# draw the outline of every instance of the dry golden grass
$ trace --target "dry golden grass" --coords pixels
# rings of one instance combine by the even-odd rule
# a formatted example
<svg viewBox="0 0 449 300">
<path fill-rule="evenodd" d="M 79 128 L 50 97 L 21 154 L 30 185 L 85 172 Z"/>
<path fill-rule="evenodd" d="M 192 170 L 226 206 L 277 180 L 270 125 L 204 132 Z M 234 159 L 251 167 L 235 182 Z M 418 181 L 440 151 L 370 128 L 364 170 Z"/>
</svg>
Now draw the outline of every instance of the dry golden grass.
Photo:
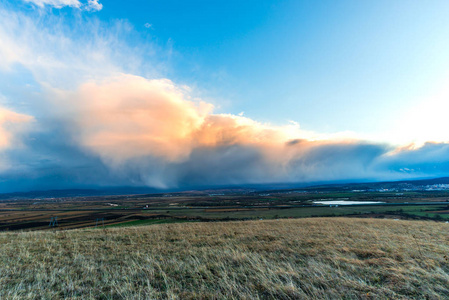
<svg viewBox="0 0 449 300">
<path fill-rule="evenodd" d="M 108 229 L 9 233 L 0 233 L 0 299 L 55 299 L 59 298 L 132 299 L 162 298 L 177 299 L 383 299 L 447 299 L 449 295 L 449 224 L 429 222 L 336 218 L 317 218 L 313 219 L 209 223 L 171 224 L 142 227 Z"/>
</svg>

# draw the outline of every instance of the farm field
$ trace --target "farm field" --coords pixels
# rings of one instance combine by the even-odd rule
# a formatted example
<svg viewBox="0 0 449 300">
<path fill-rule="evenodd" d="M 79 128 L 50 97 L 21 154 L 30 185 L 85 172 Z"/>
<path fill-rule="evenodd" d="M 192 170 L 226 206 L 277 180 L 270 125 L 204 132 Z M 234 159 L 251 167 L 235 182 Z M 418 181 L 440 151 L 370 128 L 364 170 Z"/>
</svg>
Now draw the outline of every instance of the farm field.
<svg viewBox="0 0 449 300">
<path fill-rule="evenodd" d="M 232 193 L 226 194 L 188 193 L 145 195 L 103 196 L 81 197 L 0 200 L 0 231 L 17 230 L 39 230 L 52 229 L 51 222 L 55 217 L 54 227 L 69 229 L 92 227 L 125 226 L 133 226 L 166 223 L 223 221 L 319 217 L 335 217 L 339 216 L 405 219 L 417 219 L 443 221 L 449 220 L 449 193 L 445 191 L 431 192 L 389 193 L 359 192 L 312 192 Z M 317 203 L 334 203 L 329 201 L 360 203 L 359 205 L 330 205 Z M 374 202 L 374 204 L 362 205 L 365 201 Z"/>
<path fill-rule="evenodd" d="M 444 299 L 449 293 L 449 249 L 448 224 L 442 222 L 339 218 L 306 218 L 302 219 L 173 224 L 157 224 L 150 226 L 21 232 L 0 232 L 0 299 L 70 298 L 75 299 L 161 298 L 180 299 L 341 299 Z"/>
</svg>

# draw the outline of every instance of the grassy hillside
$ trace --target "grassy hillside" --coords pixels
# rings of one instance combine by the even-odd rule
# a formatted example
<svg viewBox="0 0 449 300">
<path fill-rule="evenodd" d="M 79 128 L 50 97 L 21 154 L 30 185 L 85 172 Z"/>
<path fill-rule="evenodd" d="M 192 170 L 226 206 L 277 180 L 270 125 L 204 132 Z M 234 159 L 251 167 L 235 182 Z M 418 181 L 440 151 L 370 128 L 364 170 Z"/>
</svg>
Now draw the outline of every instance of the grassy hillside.
<svg viewBox="0 0 449 300">
<path fill-rule="evenodd" d="M 282 299 L 365 299 L 396 298 L 443 299 L 449 295 L 449 224 L 432 222 L 337 218 L 304 219 L 213 223 L 164 224 L 138 227 L 61 231 L 0 233 L 0 299 L 77 298 L 81 299 L 92 298 L 117 299 L 125 298 L 216 299 L 238 298 L 243 299 L 273 298 Z"/>
</svg>

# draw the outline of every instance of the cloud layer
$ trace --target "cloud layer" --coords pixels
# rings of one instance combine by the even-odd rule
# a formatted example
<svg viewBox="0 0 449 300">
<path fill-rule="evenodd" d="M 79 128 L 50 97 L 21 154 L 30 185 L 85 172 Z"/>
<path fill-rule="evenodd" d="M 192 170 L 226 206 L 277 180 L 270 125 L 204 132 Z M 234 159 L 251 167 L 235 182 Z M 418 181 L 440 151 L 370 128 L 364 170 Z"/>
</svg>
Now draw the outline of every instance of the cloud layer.
<svg viewBox="0 0 449 300">
<path fill-rule="evenodd" d="M 96 186 L 146 186 L 160 188 L 183 188 L 231 184 L 349 180 L 395 179 L 449 175 L 449 143 L 427 143 L 420 147 L 396 148 L 390 145 L 375 143 L 347 137 L 343 134 L 326 135 L 303 131 L 296 123 L 279 126 L 261 123 L 246 117 L 229 114 L 216 114 L 212 104 L 197 98 L 194 90 L 157 74 L 160 60 L 148 60 L 142 56 L 142 49 L 158 49 L 154 44 L 129 45 L 124 41 L 134 30 L 124 22 L 109 24 L 84 20 L 68 25 L 62 20 L 45 13 L 31 14 L 16 12 L 0 7 L 0 76 L 4 79 L 0 86 L 0 191 Z M 81 2 L 76 0 L 28 0 L 38 6 L 50 5 L 57 8 L 68 6 L 83 8 L 99 6 L 98 1 Z M 70 27 L 83 28 L 82 34 Z M 22 87 L 12 91 L 11 86 Z"/>
</svg>

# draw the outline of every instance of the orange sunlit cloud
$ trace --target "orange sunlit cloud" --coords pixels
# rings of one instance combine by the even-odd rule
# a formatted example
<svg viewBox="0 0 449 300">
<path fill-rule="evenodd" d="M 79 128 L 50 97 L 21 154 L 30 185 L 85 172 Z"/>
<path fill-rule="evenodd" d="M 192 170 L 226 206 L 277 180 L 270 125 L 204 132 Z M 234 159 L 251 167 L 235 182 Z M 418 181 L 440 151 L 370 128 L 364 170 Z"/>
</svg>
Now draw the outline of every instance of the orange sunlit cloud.
<svg viewBox="0 0 449 300">
<path fill-rule="evenodd" d="M 34 119 L 30 116 L 26 115 L 17 113 L 12 111 L 5 108 L 0 108 L 0 149 L 4 149 L 13 146 L 13 143 L 20 143 L 15 137 L 15 133 L 22 129 L 22 125 L 28 123 Z"/>
<path fill-rule="evenodd" d="M 245 117 L 226 114 L 212 114 L 213 105 L 191 100 L 187 90 L 178 87 L 168 79 L 149 80 L 138 76 L 121 74 L 101 81 L 84 83 L 76 92 L 58 92 L 52 103 L 57 106 L 61 117 L 71 122 L 73 138 L 85 148 L 94 153 L 110 164 L 119 164 L 133 158 L 148 156 L 155 156 L 171 162 L 185 160 L 195 148 L 207 147 L 211 148 L 235 145 L 240 145 L 257 148 L 269 161 L 284 163 L 307 148 L 333 142 L 331 141 L 310 141 L 303 137 L 308 134 L 302 132 L 297 124 L 285 126 L 273 126 L 262 124 Z M 296 141 L 301 138 L 301 142 Z"/>
<path fill-rule="evenodd" d="M 171 161 L 179 160 L 187 156 L 192 146 L 192 136 L 202 125 L 207 115 L 212 110 L 212 105 L 203 102 L 195 103 L 185 98 L 183 91 L 176 87 L 170 80 L 148 80 L 141 77 L 129 75 L 121 75 L 99 82 L 92 82 L 84 84 L 75 92 L 66 93 L 64 100 L 55 101 L 63 116 L 71 119 L 74 137 L 80 144 L 112 163 L 119 163 L 131 158 L 149 155 L 159 156 Z"/>
</svg>

